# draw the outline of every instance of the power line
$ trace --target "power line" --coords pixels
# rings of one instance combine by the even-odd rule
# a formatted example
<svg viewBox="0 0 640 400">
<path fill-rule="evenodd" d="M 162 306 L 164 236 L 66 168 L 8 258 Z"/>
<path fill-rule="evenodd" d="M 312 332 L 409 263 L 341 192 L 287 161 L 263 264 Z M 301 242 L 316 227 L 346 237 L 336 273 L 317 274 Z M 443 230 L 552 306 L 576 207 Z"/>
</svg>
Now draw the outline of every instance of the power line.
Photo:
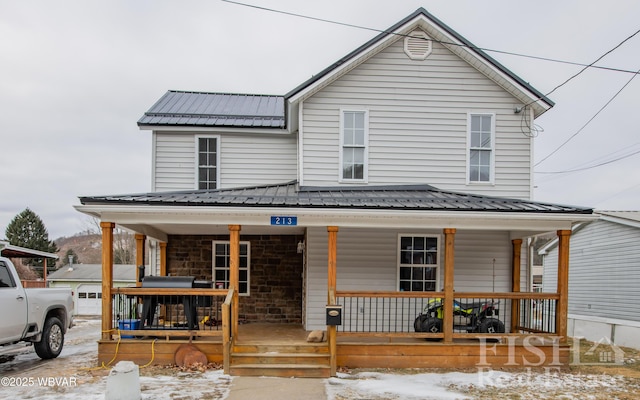
<svg viewBox="0 0 640 400">
<path fill-rule="evenodd" d="M 445 45 L 464 47 L 476 50 L 539 60 L 544 61 L 578 66 L 582 66 L 586 68 L 592 68 L 624 73 L 635 74 L 639 74 L 640 72 L 636 71 L 619 68 L 595 65 L 596 62 L 609 53 L 640 32 L 640 30 L 629 37 L 597 60 L 589 64 L 538 56 L 474 46 L 469 45 L 432 39 L 426 39 L 423 37 L 415 37 L 408 34 L 403 34 L 375 28 L 316 17 L 280 10 L 229 0 L 220 0 L 228 3 L 255 9 L 317 21 L 337 25 L 359 29 L 380 33 L 384 33 L 401 37 L 409 37 L 419 39 L 428 40 Z M 558 86 L 563 85 L 576 76 L 570 78 L 564 83 Z M 555 87 L 550 93 L 556 90 L 559 87 Z"/>
<path fill-rule="evenodd" d="M 618 48 L 623 44 L 635 36 L 640 33 L 640 29 L 631 35 L 609 50 L 599 57 L 594 61 L 586 66 L 581 70 L 557 86 L 544 96 L 547 96 L 566 84 L 570 81 L 575 78 L 581 74 L 590 67 L 612 52 Z M 637 75 L 633 75 L 632 79 Z M 636 74 L 640 72 L 639 70 Z"/>
<path fill-rule="evenodd" d="M 537 171 L 534 173 L 541 174 L 559 174 L 575 172 L 582 171 L 598 167 L 616 162 L 630 157 L 640 153 L 640 150 L 636 150 L 631 153 L 621 156 L 617 158 L 599 163 L 594 165 L 577 168 L 561 171 L 551 171 L 545 172 L 541 171 Z"/>
<path fill-rule="evenodd" d="M 564 142 L 554 150 L 542 159 L 535 164 L 534 167 L 537 166 L 546 160 L 558 151 L 564 146 L 571 140 L 583 131 L 603 110 L 624 90 L 633 80 L 638 74 L 634 74 L 603 106 L 577 131 Z M 637 71 L 640 72 L 640 70 Z"/>
<path fill-rule="evenodd" d="M 594 205 L 597 206 L 603 203 L 604 202 L 614 198 L 617 197 L 623 193 L 630 191 L 636 188 L 640 187 L 640 183 L 626 188 L 618 192 L 603 199 L 602 199 L 597 203 Z"/>
<path fill-rule="evenodd" d="M 533 166 L 538 165 L 554 154 L 576 136 L 612 102 L 622 91 L 640 72 L 640 70 L 634 71 L 594 65 L 599 61 L 617 49 L 629 40 L 636 36 L 640 31 L 639 29 L 589 64 L 585 64 L 563 60 L 542 57 L 473 46 L 457 43 L 441 41 L 433 39 L 424 39 L 445 45 L 450 45 L 462 47 L 466 47 L 471 49 L 522 57 L 552 62 L 583 66 L 581 70 L 564 81 L 555 87 L 543 97 L 546 97 L 577 77 L 589 68 L 594 68 L 633 74 L 624 86 L 595 114 L 575 133 L 568 139 L 551 153 Z M 411 35 L 398 33 L 394 32 L 321 18 L 254 5 L 231 0 L 222 0 L 223 2 L 275 13 L 343 26 L 404 37 L 412 37 Z M 638 153 L 638 152 L 613 160 L 597 165 L 573 170 L 554 172 L 538 172 L 536 173 L 549 174 L 573 172 L 592 168 L 614 162 Z M 525 108 L 540 99 L 536 100 L 525 105 Z M 415 37 L 422 39 L 422 37 Z"/>
</svg>

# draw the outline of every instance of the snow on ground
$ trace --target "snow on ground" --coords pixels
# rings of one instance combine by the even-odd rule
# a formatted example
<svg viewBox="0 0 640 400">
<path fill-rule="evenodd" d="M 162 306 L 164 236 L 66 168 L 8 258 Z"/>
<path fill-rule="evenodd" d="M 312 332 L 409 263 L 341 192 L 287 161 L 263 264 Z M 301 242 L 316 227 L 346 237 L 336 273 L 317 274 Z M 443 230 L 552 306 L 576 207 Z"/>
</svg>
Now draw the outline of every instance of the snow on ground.
<svg viewBox="0 0 640 400">
<path fill-rule="evenodd" d="M 356 374 L 339 374 L 337 378 L 329 378 L 327 384 L 328 399 L 404 399 L 408 400 L 421 399 L 436 399 L 440 400 L 469 398 L 460 392 L 450 390 L 450 385 L 465 385 L 478 379 L 470 374 L 453 372 L 449 373 L 424 373 L 411 375 L 370 372 L 363 372 Z"/>
<path fill-rule="evenodd" d="M 563 373 L 554 370 L 509 372 L 488 370 L 461 372 L 432 372 L 426 373 L 422 370 L 387 370 L 379 372 L 365 371 L 352 371 L 348 373 L 339 373 L 337 377 L 315 382 L 324 386 L 328 400 L 382 400 L 401 399 L 405 400 L 494 399 L 512 398 L 517 399 L 587 399 L 634 398 L 640 391 L 639 380 L 618 376 Z M 110 369 L 96 367 L 97 341 L 100 335 L 100 320 L 77 320 L 77 326 L 68 332 L 62 354 L 57 359 L 44 361 L 38 359 L 31 346 L 20 350 L 12 361 L 0 363 L 0 398 L 49 400 L 63 398 L 71 400 L 80 399 L 104 399 Z M 142 399 L 168 399 L 177 400 L 204 399 L 223 400 L 228 398 L 234 378 L 218 370 L 207 370 L 203 372 L 185 372 L 175 368 L 149 367 L 140 369 L 140 380 Z M 301 398 L 298 394 L 292 394 L 291 399 Z M 259 399 L 260 393 L 255 393 L 255 398 Z"/>
<path fill-rule="evenodd" d="M 541 371 L 507 372 L 488 370 L 480 370 L 475 372 L 415 373 L 394 373 L 364 372 L 348 374 L 339 374 L 337 378 L 327 379 L 327 392 L 329 400 L 380 400 L 401 399 L 406 400 L 497 399 L 509 398 L 520 399 L 593 399 L 618 398 L 614 394 L 624 390 L 631 383 L 623 377 L 615 377 L 603 375 L 588 375 L 565 373 L 553 370 Z M 638 385 L 631 384 L 636 390 Z"/>
</svg>

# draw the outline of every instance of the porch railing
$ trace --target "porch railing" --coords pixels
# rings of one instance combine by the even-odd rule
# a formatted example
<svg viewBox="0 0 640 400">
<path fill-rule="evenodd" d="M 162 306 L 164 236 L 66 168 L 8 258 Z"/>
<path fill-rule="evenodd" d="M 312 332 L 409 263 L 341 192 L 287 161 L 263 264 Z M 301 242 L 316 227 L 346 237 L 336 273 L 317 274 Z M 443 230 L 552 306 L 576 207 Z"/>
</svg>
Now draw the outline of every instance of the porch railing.
<svg viewBox="0 0 640 400">
<path fill-rule="evenodd" d="M 559 295 L 552 293 L 508 292 L 504 293 L 462 293 L 456 292 L 454 296 L 453 337 L 461 338 L 478 336 L 535 333 L 556 335 L 555 318 L 555 311 Z M 338 326 L 338 331 L 341 335 L 380 336 L 402 336 L 426 338 L 443 338 L 442 327 L 433 330 L 439 333 L 416 332 L 415 321 L 419 314 L 430 312 L 430 317 L 443 320 L 442 302 L 445 292 L 393 292 L 337 291 L 336 302 L 343 307 L 342 325 Z M 478 330 L 483 319 L 492 319 L 491 323 L 485 323 L 483 333 Z M 504 334 L 500 329 L 495 326 L 504 326 Z"/>
<path fill-rule="evenodd" d="M 157 288 L 112 288 L 112 331 L 119 330 L 122 338 L 132 338 L 144 336 L 222 336 L 222 305 L 228 293 L 227 289 L 193 289 L 189 288 L 181 289 Z"/>
</svg>

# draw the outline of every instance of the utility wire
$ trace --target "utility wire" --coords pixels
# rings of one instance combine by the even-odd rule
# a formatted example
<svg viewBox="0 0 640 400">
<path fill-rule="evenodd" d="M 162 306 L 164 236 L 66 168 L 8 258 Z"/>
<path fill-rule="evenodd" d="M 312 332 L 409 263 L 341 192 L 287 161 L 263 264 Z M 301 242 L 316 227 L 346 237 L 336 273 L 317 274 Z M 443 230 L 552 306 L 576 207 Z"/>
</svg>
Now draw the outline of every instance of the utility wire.
<svg viewBox="0 0 640 400">
<path fill-rule="evenodd" d="M 634 74 L 613 96 L 577 131 L 564 142 L 554 150 L 542 159 L 535 164 L 534 167 L 537 166 L 549 158 L 558 151 L 570 141 L 584 130 L 604 109 L 625 89 L 633 80 L 638 74 Z M 640 70 L 637 71 L 640 73 Z"/>
<path fill-rule="evenodd" d="M 599 202 L 594 205 L 597 206 L 602 203 L 611 199 L 617 197 L 623 193 L 630 191 L 636 188 L 640 187 L 640 183 L 638 184 L 637 184 L 622 190 L 616 193 L 605 198 L 600 200 Z"/>
<path fill-rule="evenodd" d="M 640 72 L 640 70 L 634 71 L 594 65 L 599 61 L 617 49 L 629 40 L 636 36 L 640 31 L 639 29 L 589 64 L 585 64 L 563 60 L 535 56 L 467 45 L 464 44 L 428 39 L 441 44 L 471 48 L 472 49 L 541 60 L 552 62 L 583 66 L 584 68 L 561 83 L 548 92 L 544 97 L 548 96 L 590 68 L 594 68 L 634 74 L 624 86 L 593 116 L 575 133 L 568 139 L 551 153 L 534 165 L 537 166 L 554 154 L 576 136 L 612 102 L 622 91 Z M 221 1 L 232 4 L 285 15 L 349 27 L 381 33 L 391 34 L 403 37 L 413 37 L 410 35 L 387 31 L 374 28 L 321 18 L 254 5 L 231 0 L 221 0 Z M 638 153 L 640 151 L 615 160 L 608 161 L 598 165 L 571 170 L 555 172 L 536 172 L 545 174 L 573 172 L 591 168 L 611 163 Z M 541 98 L 527 104 L 523 107 L 530 105 Z"/>
<path fill-rule="evenodd" d="M 619 157 L 612 160 L 605 161 L 594 165 L 568 170 L 560 171 L 551 171 L 547 172 L 537 171 L 534 173 L 541 174 L 559 174 L 575 172 L 582 171 L 598 167 L 622 160 L 630 157 L 640 153 L 640 149 L 633 152 Z"/>
<path fill-rule="evenodd" d="M 564 60 L 550 58 L 519 53 L 486 48 L 451 42 L 443 41 L 432 39 L 426 39 L 423 37 L 415 37 L 408 34 L 404 34 L 363 26 L 326 19 L 290 12 L 270 8 L 229 0 L 221 0 L 221 1 L 232 4 L 256 9 L 306 19 L 337 25 L 371 31 L 378 33 L 384 33 L 392 35 L 428 40 L 445 45 L 449 45 L 461 47 L 465 47 L 476 50 L 539 60 L 543 61 L 567 64 L 617 72 L 635 74 L 639 74 L 639 72 L 620 68 L 594 65 L 600 58 L 592 63 L 587 64 Z M 626 41 L 637 34 L 640 30 L 625 40 Z M 607 54 L 616 49 L 615 48 L 606 53 Z M 557 90 L 556 86 L 553 91 Z M 620 46 L 623 42 L 616 47 Z"/>
<path fill-rule="evenodd" d="M 606 56 L 618 48 L 623 44 L 635 36 L 640 33 L 640 29 L 629 36 L 611 49 L 606 52 L 591 63 L 587 65 L 581 70 L 567 79 L 563 82 L 555 87 L 549 92 L 545 94 L 545 98 L 546 97 L 578 76 Z M 531 105 L 536 101 L 526 104 Z M 630 79 L 633 79 L 639 71 Z M 539 98 L 535 101 L 540 100 Z"/>
</svg>

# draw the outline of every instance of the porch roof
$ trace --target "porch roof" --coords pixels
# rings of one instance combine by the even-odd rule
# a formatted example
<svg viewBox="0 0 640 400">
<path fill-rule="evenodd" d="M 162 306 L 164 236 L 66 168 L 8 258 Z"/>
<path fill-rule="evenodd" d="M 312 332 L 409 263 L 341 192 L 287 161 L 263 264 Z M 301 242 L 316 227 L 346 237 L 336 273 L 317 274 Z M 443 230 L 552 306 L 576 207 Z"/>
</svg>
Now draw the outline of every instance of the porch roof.
<svg viewBox="0 0 640 400">
<path fill-rule="evenodd" d="M 228 231 L 228 225 L 241 225 L 243 234 L 299 234 L 304 232 L 304 228 L 332 226 L 377 229 L 440 229 L 447 227 L 459 229 L 517 231 L 517 236 L 538 234 L 561 229 L 570 229 L 575 223 L 594 219 L 591 209 L 531 201 L 443 191 L 429 185 L 398 185 L 367 187 L 300 187 L 295 180 L 289 183 L 238 188 L 80 197 L 81 205 L 74 206 L 77 210 L 106 222 L 111 222 L 162 241 L 167 241 L 169 235 L 223 234 Z M 295 226 L 278 226 L 271 222 L 274 216 L 296 216 Z"/>
<path fill-rule="evenodd" d="M 589 208 L 490 196 L 440 190 L 430 185 L 402 185 L 341 187 L 321 187 L 299 186 L 296 180 L 281 184 L 212 190 L 197 190 L 80 197 L 82 205 L 113 204 L 176 206 L 212 206 L 302 208 L 335 208 L 391 210 L 418 210 L 471 211 L 590 214 L 594 211 Z"/>
</svg>

